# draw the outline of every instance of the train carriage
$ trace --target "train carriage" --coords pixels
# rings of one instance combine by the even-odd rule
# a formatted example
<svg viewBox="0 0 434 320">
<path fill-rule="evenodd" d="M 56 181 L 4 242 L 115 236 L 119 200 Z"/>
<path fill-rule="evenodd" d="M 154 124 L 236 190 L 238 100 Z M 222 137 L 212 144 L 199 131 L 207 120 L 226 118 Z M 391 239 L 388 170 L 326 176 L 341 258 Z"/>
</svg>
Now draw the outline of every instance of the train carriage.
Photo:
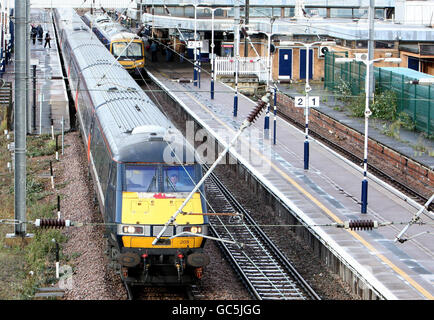
<svg viewBox="0 0 434 320">
<path fill-rule="evenodd" d="M 202 236 L 208 233 L 208 217 L 200 214 L 206 212 L 206 202 L 203 186 L 189 202 L 183 211 L 196 213 L 200 215 L 179 215 L 175 224 L 168 227 L 160 242 L 155 245 L 151 244 L 165 224 L 181 205 L 202 176 L 202 169 L 196 157 L 194 150 L 174 128 L 166 117 L 141 89 L 128 73 L 98 40 L 72 9 L 55 9 L 54 14 L 60 47 L 62 51 L 82 137 L 87 150 L 89 169 L 93 178 L 97 197 L 106 227 L 108 251 L 113 265 L 127 284 L 172 284 L 187 283 L 201 277 L 203 268 L 210 260 L 203 251 L 205 240 Z M 179 235 L 187 230 L 190 235 Z"/>
<path fill-rule="evenodd" d="M 91 15 L 90 13 L 86 13 L 82 18 L 86 25 L 91 28 L 98 38 L 117 59 L 123 67 L 131 73 L 139 73 L 145 67 L 145 59 L 144 55 L 145 51 L 144 41 L 137 35 L 131 32 L 119 23 L 114 21 L 105 13 Z"/>
</svg>

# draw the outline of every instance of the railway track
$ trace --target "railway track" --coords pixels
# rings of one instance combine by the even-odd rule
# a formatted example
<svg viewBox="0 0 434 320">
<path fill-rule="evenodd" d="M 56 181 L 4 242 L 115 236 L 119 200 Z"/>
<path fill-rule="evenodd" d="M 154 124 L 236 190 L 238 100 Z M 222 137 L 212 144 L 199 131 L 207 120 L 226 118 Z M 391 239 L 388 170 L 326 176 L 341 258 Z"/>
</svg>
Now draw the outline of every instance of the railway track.
<svg viewBox="0 0 434 320">
<path fill-rule="evenodd" d="M 387 174 L 381 169 L 369 163 L 368 164 L 368 170 L 373 174 L 382 180 L 392 185 L 397 189 L 403 193 L 410 197 L 415 201 L 422 205 L 423 205 L 427 202 L 428 198 L 414 190 L 413 188 L 408 186 L 391 176 Z M 331 141 L 314 131 L 309 130 L 309 135 L 320 141 L 339 153 L 349 160 L 358 165 L 363 164 L 363 159 L 332 141 Z M 277 114 L 283 119 L 294 125 L 303 131 L 305 129 L 305 125 L 298 122 L 293 119 L 287 115 L 278 110 L 277 109 Z M 431 203 L 429 207 L 429 211 L 434 211 L 434 203 Z"/>
<path fill-rule="evenodd" d="M 282 299 L 297 300 L 320 300 L 320 298 L 281 252 L 255 222 L 248 213 L 213 173 L 205 183 L 207 198 L 215 212 L 239 213 L 244 218 L 221 216 L 210 216 L 211 229 L 215 236 L 219 238 L 235 241 L 237 244 L 229 244 L 225 242 L 217 242 L 232 266 L 236 271 L 253 297 L 260 300 Z"/>
<path fill-rule="evenodd" d="M 131 286 L 124 283 L 127 293 L 127 299 L 130 300 L 200 300 L 206 298 L 203 294 L 202 289 L 200 286 L 193 284 L 182 286 L 153 287 L 151 286 Z"/>
</svg>

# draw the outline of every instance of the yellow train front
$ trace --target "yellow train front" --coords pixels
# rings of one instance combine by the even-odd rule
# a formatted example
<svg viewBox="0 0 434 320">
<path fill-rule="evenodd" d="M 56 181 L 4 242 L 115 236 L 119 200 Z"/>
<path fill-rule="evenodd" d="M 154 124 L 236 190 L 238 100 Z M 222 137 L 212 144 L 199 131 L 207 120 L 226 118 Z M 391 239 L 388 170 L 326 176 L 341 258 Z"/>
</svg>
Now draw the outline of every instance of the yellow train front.
<svg viewBox="0 0 434 320">
<path fill-rule="evenodd" d="M 126 32 L 120 32 L 115 34 L 111 37 L 110 46 L 110 51 L 113 55 L 126 70 L 131 73 L 139 73 L 143 69 L 145 65 L 145 61 L 144 52 L 145 52 L 144 41 L 136 35 Z"/>
<path fill-rule="evenodd" d="M 106 47 L 110 52 L 129 73 L 134 74 L 139 74 L 145 66 L 145 47 L 143 39 L 136 34 L 132 33 L 118 22 L 114 21 L 108 14 L 100 12 L 93 15 L 87 13 L 81 17 L 85 24 L 94 32 L 97 37 Z"/>
<path fill-rule="evenodd" d="M 116 254 L 111 258 L 118 263 L 124 281 L 131 284 L 172 284 L 189 283 L 202 277 L 203 269 L 209 262 L 208 256 L 203 253 L 204 239 L 201 235 L 208 235 L 208 217 L 200 214 L 206 212 L 206 206 L 203 187 L 196 193 L 183 209 L 186 214 L 180 214 L 173 225 L 169 225 L 156 245 L 152 244 L 165 225 L 182 204 L 202 175 L 201 166 L 197 164 L 171 165 L 162 164 L 146 164 L 130 163 L 121 166 L 122 193 L 121 198 L 120 219 L 117 232 L 117 244 L 111 248 Z M 120 248 L 120 252 L 116 253 L 116 247 Z"/>
</svg>

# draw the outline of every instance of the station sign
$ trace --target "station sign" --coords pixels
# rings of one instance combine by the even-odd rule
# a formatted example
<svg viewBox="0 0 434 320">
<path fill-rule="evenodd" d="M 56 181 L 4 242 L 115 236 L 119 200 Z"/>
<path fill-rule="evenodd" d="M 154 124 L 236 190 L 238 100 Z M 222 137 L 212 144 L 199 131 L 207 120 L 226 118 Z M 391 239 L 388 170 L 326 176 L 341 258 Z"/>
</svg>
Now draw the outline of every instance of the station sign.
<svg viewBox="0 0 434 320">
<path fill-rule="evenodd" d="M 188 40 L 187 44 L 187 48 L 190 49 L 198 48 L 202 48 L 203 43 L 201 42 L 203 41 L 200 41 Z"/>
<path fill-rule="evenodd" d="M 309 100 L 306 106 L 306 96 L 295 96 L 295 107 L 305 108 L 306 107 L 313 107 L 317 108 L 320 107 L 320 97 L 318 96 L 309 96 Z"/>
</svg>

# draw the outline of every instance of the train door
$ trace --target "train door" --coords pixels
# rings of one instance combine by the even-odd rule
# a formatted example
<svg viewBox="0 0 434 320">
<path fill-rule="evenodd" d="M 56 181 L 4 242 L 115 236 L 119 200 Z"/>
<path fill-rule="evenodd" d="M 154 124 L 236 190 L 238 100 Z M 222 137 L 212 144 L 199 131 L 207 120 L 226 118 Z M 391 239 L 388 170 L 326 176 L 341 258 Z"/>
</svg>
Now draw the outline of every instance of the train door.
<svg viewBox="0 0 434 320">
<path fill-rule="evenodd" d="M 306 79 L 306 49 L 300 49 L 300 79 Z M 313 77 L 313 49 L 310 49 L 309 52 L 309 79 L 312 79 Z"/>
<path fill-rule="evenodd" d="M 279 79 L 291 79 L 292 77 L 292 49 L 279 49 Z"/>
</svg>

